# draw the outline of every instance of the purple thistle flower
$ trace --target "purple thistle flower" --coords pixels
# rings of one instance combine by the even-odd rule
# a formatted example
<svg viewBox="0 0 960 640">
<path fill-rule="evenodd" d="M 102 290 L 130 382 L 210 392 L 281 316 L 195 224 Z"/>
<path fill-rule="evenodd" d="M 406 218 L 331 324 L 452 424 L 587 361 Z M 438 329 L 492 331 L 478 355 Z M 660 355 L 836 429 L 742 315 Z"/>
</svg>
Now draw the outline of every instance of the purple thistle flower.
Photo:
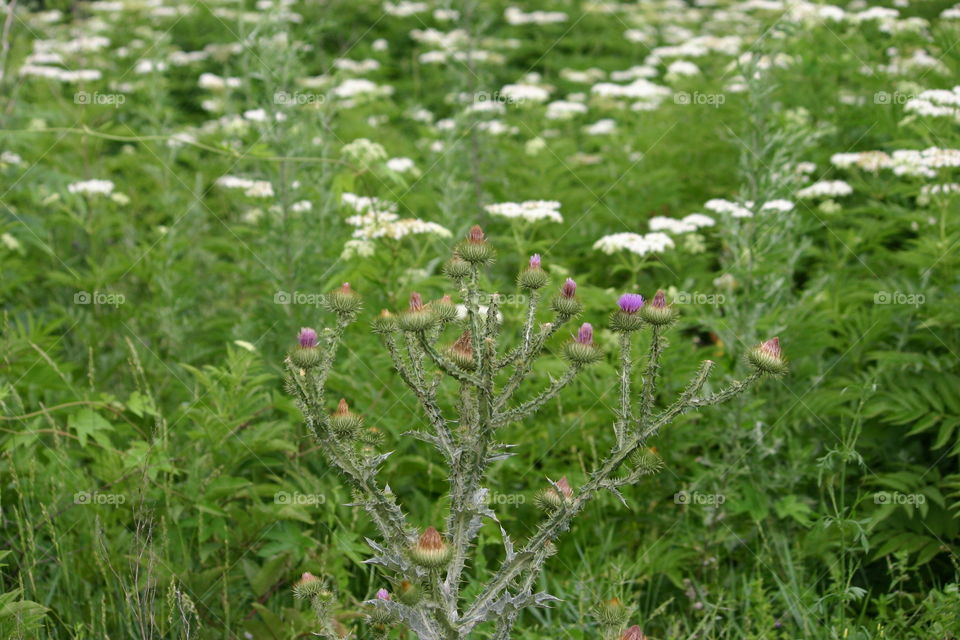
<svg viewBox="0 0 960 640">
<path fill-rule="evenodd" d="M 561 295 L 566 298 L 573 298 L 575 295 L 577 286 L 574 280 L 568 277 L 561 288 Z"/>
<path fill-rule="evenodd" d="M 626 313 L 631 315 L 639 311 L 643 306 L 645 301 L 641 294 L 628 293 L 621 296 L 618 301 L 618 304 L 621 310 Z"/>
<path fill-rule="evenodd" d="M 651 302 L 651 306 L 658 309 L 667 307 L 666 303 L 665 294 L 663 290 L 658 290 Z"/>
<path fill-rule="evenodd" d="M 529 269 L 541 269 L 541 256 L 538 254 L 533 254 L 529 260 Z"/>
<path fill-rule="evenodd" d="M 314 348 L 317 344 L 317 332 L 311 328 L 301 328 L 298 338 L 300 346 L 304 348 Z"/>
<path fill-rule="evenodd" d="M 376 592 L 376 598 L 380 600 L 389 601 L 391 598 L 389 593 L 386 589 L 382 588 Z"/>
<path fill-rule="evenodd" d="M 580 326 L 575 342 L 589 346 L 593 346 L 593 326 L 589 323 L 585 323 Z"/>
</svg>

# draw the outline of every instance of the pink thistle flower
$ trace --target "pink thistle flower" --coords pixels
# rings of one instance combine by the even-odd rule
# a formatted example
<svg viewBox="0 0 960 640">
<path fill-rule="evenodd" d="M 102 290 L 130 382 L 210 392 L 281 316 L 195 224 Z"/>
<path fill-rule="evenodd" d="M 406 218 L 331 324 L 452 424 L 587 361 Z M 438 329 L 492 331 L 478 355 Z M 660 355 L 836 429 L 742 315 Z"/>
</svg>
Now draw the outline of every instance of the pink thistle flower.
<svg viewBox="0 0 960 640">
<path fill-rule="evenodd" d="M 301 328 L 298 338 L 300 346 L 304 348 L 314 348 L 317 344 L 317 332 L 311 328 Z"/>
</svg>

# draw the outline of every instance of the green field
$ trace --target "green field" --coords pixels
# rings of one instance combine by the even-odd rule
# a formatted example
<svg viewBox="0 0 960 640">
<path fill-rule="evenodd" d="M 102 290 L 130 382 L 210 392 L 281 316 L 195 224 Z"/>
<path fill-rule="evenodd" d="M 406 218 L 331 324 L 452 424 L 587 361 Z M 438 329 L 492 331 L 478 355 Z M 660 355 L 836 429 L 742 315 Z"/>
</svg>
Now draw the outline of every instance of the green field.
<svg viewBox="0 0 960 640">
<path fill-rule="evenodd" d="M 545 0 L 541 3 L 497 0 L 103 0 L 88 2 L 4 0 L 0 20 L 0 639 L 287 639 L 308 637 L 691 640 L 957 640 L 960 629 L 960 85 L 960 5 L 939 0 L 819 4 L 797 0 Z M 416 338 L 435 332 L 446 358 L 487 358 L 477 301 L 444 272 L 476 224 L 497 258 L 479 271 L 479 288 L 500 294 L 500 357 L 523 344 L 531 291 L 516 285 L 536 253 L 549 280 L 528 328 L 558 320 L 549 303 L 571 277 L 583 310 L 553 331 L 505 407 L 521 407 L 569 371 L 573 339 L 597 358 L 534 414 L 502 423 L 490 442 L 503 453 L 480 481 L 488 508 L 459 583 L 463 613 L 506 556 L 502 527 L 519 550 L 563 506 L 565 489 L 580 497 L 619 438 L 623 334 L 608 322 L 623 293 L 643 294 L 647 310 L 660 289 L 674 313 L 654 390 L 646 391 L 652 329 L 632 333 L 633 388 L 642 416 L 663 415 L 706 359 L 715 362 L 704 395 L 751 375 L 751 350 L 777 335 L 790 372 L 764 378 L 726 404 L 689 411 L 640 444 L 642 464 L 663 469 L 592 500 L 520 586 L 558 598 L 457 631 L 370 624 L 378 589 L 400 598 L 400 574 L 367 563 L 382 532 L 329 454 L 339 445 L 304 420 L 297 345 L 301 327 L 317 328 L 326 358 L 331 293 L 347 281 L 364 303 L 343 334 L 317 410 L 333 413 L 341 396 L 364 422 L 350 457 L 392 452 L 377 475 L 378 491 L 401 507 L 410 533 L 437 526 L 447 545 L 451 491 L 442 447 L 409 435 L 436 427 L 386 349 L 370 328 L 384 308 L 410 324 L 410 293 L 467 304 L 467 318 L 427 332 L 398 331 L 400 356 L 423 360 L 425 386 L 437 368 Z M 483 416 L 484 366 L 463 360 L 457 378 L 438 383 L 438 407 L 456 438 L 472 429 L 465 407 Z M 325 606 L 293 593 L 304 572 L 320 577 Z M 612 598 L 624 603 L 626 618 L 603 625 Z M 457 354 L 450 346 L 465 327 L 474 329 Z M 439 587 L 424 583 L 424 610 Z M 592 347 L 578 328 L 593 325 Z"/>
</svg>

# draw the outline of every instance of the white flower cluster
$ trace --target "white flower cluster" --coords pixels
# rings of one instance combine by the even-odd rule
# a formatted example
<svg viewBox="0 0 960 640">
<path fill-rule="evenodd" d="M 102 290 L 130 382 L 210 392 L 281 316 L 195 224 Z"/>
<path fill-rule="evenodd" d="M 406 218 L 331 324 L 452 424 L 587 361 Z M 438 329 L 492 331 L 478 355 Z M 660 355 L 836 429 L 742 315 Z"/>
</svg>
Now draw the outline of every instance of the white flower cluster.
<svg viewBox="0 0 960 640">
<path fill-rule="evenodd" d="M 527 102 L 534 103 L 542 103 L 547 101 L 550 96 L 550 92 L 542 87 L 536 85 L 524 83 L 504 85 L 500 91 L 501 96 L 511 103 L 522 104 Z"/>
<path fill-rule="evenodd" d="M 960 193 L 960 184 L 956 183 L 939 183 L 941 184 L 922 185 L 917 201 L 921 205 L 926 206 L 936 196 L 945 196 L 953 194 Z"/>
<path fill-rule="evenodd" d="M 753 217 L 753 211 L 749 208 L 738 203 L 722 199 L 711 199 L 704 204 L 704 208 L 710 211 L 720 214 L 728 214 L 734 218 L 746 218 Z"/>
<path fill-rule="evenodd" d="M 825 180 L 816 182 L 804 188 L 797 192 L 797 197 L 804 199 L 829 198 L 851 195 L 853 191 L 852 187 L 846 182 L 839 180 Z"/>
<path fill-rule="evenodd" d="M 559 223 L 564 221 L 559 211 L 562 203 L 555 201 L 534 200 L 519 203 L 509 202 L 488 205 L 484 208 L 490 215 L 512 219 L 521 219 L 531 223 L 545 220 Z"/>
<path fill-rule="evenodd" d="M 795 208 L 795 204 L 789 200 L 783 199 L 777 199 L 765 202 L 758 207 L 753 201 L 747 201 L 739 203 L 723 199 L 711 199 L 704 204 L 704 208 L 719 214 L 727 214 L 734 218 L 750 218 L 754 216 L 754 211 L 758 211 L 762 213 L 787 213 L 791 211 Z"/>
<path fill-rule="evenodd" d="M 693 232 L 703 227 L 714 226 L 715 222 L 713 218 L 699 213 L 694 213 L 688 215 L 681 219 L 670 218 L 663 216 L 655 216 L 649 220 L 649 227 L 651 231 L 661 231 L 674 234 L 680 234 Z"/>
<path fill-rule="evenodd" d="M 625 232 L 605 236 L 596 241 L 592 248 L 602 251 L 607 254 L 612 254 L 619 251 L 628 251 L 643 256 L 653 253 L 661 253 L 675 246 L 674 242 L 667 234 L 660 232 L 651 232 L 643 235 L 630 232 Z"/>
<path fill-rule="evenodd" d="M 928 117 L 950 117 L 960 121 L 960 86 L 956 86 L 951 90 L 928 90 L 921 92 L 918 96 L 907 101 L 904 107 L 905 111 Z"/>
<path fill-rule="evenodd" d="M 356 256 L 367 257 L 375 252 L 374 240 L 386 238 L 398 240 L 410 235 L 428 234 L 446 238 L 452 237 L 452 233 L 446 228 L 436 223 L 413 218 L 400 218 L 396 212 L 399 207 L 396 203 L 373 197 L 361 196 L 349 192 L 341 194 L 341 203 L 357 211 L 358 215 L 351 216 L 346 219 L 347 224 L 358 228 L 352 233 L 353 239 L 346 243 L 341 256 L 346 259 Z"/>
<path fill-rule="evenodd" d="M 548 104 L 545 116 L 548 120 L 566 120 L 587 112 L 588 108 L 585 104 L 563 100 L 558 100 Z"/>
<path fill-rule="evenodd" d="M 41 65 L 22 65 L 19 70 L 20 75 L 26 77 L 30 76 L 50 79 L 65 83 L 74 83 L 95 81 L 101 79 L 102 75 L 101 71 L 94 69 L 87 69 L 69 70 L 56 67 Z"/>
<path fill-rule="evenodd" d="M 632 110 L 649 110 L 657 107 L 663 100 L 672 95 L 672 90 L 667 87 L 653 83 L 643 78 L 638 78 L 629 84 L 623 85 L 607 82 L 598 83 L 592 86 L 591 91 L 594 95 L 605 98 L 621 98 L 638 101 L 632 105 Z"/>
<path fill-rule="evenodd" d="M 93 179 L 92 180 L 82 181 L 68 185 L 68 192 L 75 194 L 104 195 L 110 195 L 114 190 L 115 184 L 109 180 Z"/>
<path fill-rule="evenodd" d="M 405 157 L 398 157 L 387 160 L 386 167 L 391 171 L 398 173 L 416 172 L 416 165 L 412 159 Z"/>
<path fill-rule="evenodd" d="M 891 153 L 876 151 L 834 154 L 831 158 L 831 163 L 839 168 L 857 167 L 869 172 L 876 172 L 882 169 L 891 169 L 895 175 L 936 178 L 938 169 L 960 167 L 960 150 L 932 147 L 922 150 L 896 150 Z"/>
<path fill-rule="evenodd" d="M 216 183 L 220 186 L 229 189 L 243 189 L 246 196 L 253 198 L 269 198 L 274 196 L 274 191 L 270 182 L 266 181 L 255 180 L 228 175 L 219 177 Z"/>
<path fill-rule="evenodd" d="M 535 24 L 540 25 L 560 23 L 567 21 L 568 17 L 565 13 L 557 11 L 543 11 L 539 10 L 530 12 L 525 12 L 518 8 L 514 7 L 508 7 L 504 13 L 504 17 L 508 24 L 513 25 L 518 25 Z"/>
</svg>

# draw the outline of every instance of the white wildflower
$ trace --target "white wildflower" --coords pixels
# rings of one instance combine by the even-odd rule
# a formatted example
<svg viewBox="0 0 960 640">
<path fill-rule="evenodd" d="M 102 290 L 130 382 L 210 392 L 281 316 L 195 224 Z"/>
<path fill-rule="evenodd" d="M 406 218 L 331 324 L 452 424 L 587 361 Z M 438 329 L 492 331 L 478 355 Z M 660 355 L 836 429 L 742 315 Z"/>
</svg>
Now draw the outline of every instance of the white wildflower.
<svg viewBox="0 0 960 640">
<path fill-rule="evenodd" d="M 95 179 L 91 180 L 78 182 L 68 185 L 68 192 L 76 194 L 103 195 L 108 195 L 112 193 L 114 189 L 114 183 L 109 180 L 104 180 Z"/>
<path fill-rule="evenodd" d="M 522 219 L 528 222 L 536 222 L 544 220 L 560 223 L 564 221 L 559 211 L 562 203 L 555 201 L 534 200 L 519 203 L 509 202 L 488 205 L 484 208 L 490 215 L 512 219 Z"/>
<path fill-rule="evenodd" d="M 625 232 L 605 236 L 601 238 L 593 245 L 594 249 L 600 250 L 607 254 L 612 254 L 619 251 L 628 251 L 642 256 L 652 253 L 661 253 L 675 246 L 674 242 L 667 234 L 660 232 L 653 232 L 643 235 L 635 233 Z"/>
</svg>

